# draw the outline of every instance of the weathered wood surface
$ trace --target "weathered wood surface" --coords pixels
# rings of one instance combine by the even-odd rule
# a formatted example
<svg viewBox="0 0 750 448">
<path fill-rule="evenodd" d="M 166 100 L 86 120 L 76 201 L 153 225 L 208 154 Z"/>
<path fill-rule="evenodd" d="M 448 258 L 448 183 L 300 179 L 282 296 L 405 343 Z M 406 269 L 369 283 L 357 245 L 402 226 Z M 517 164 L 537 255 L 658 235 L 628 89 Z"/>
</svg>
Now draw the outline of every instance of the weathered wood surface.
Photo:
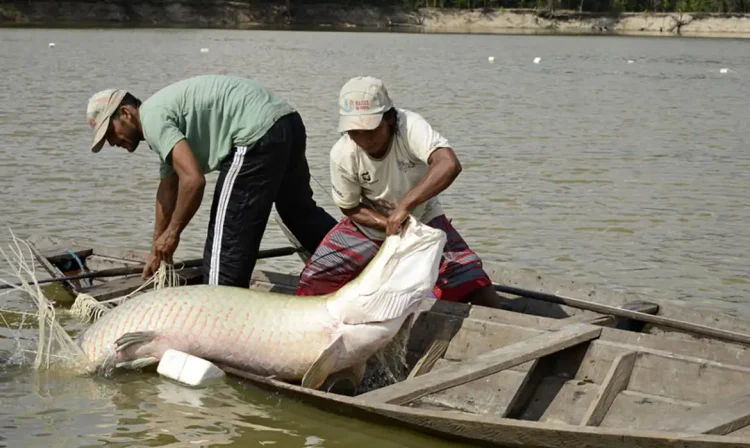
<svg viewBox="0 0 750 448">
<path fill-rule="evenodd" d="M 529 406 L 531 399 L 545 378 L 552 372 L 555 361 L 555 356 L 560 352 L 537 358 L 523 376 L 523 379 L 517 387 L 515 392 L 505 407 L 505 409 L 500 415 L 503 417 L 516 419 L 521 417 Z"/>
<path fill-rule="evenodd" d="M 718 391 L 720 396 L 705 405 L 695 407 L 686 412 L 671 414 L 666 422 L 660 424 L 660 429 L 665 431 L 682 432 L 688 431 L 697 433 L 721 435 L 730 434 L 740 429 L 750 425 L 750 392 L 736 396 L 725 396 L 722 391 Z"/>
<path fill-rule="evenodd" d="M 615 359 L 596 396 L 587 411 L 581 423 L 584 426 L 588 425 L 595 426 L 599 425 L 604 418 L 618 394 L 622 391 L 626 389 L 632 372 L 637 354 L 636 352 L 629 352 L 618 355 Z"/>
<path fill-rule="evenodd" d="M 36 258 L 36 262 L 40 263 L 47 273 L 52 278 L 62 277 L 66 274 L 50 261 L 50 256 L 54 256 L 55 254 L 59 254 L 58 250 L 60 246 L 56 241 L 48 238 L 39 236 L 39 237 L 27 240 L 30 249 Z M 80 282 L 66 280 L 60 283 L 68 290 L 71 291 L 79 287 Z"/>
<path fill-rule="evenodd" d="M 414 405 L 421 407 L 434 405 L 488 415 L 502 415 L 520 418 L 578 425 L 582 422 L 610 427 L 657 429 L 665 415 L 705 403 L 720 389 L 739 394 L 746 392 L 750 371 L 749 367 L 732 363 L 742 352 L 733 347 L 722 355 L 714 353 L 722 362 L 691 356 L 691 348 L 698 347 L 702 351 L 709 352 L 718 345 L 715 341 L 669 341 L 664 337 L 650 335 L 645 345 L 636 343 L 645 341 L 640 337 L 633 339 L 636 344 L 625 343 L 631 338 L 616 337 L 626 332 L 604 328 L 599 338 L 588 344 L 570 348 L 569 352 L 539 369 L 540 361 L 516 365 L 507 370 L 415 400 Z M 496 349 L 550 331 L 464 317 L 443 358 L 436 363 L 435 369 L 457 369 L 460 363 Z M 441 315 L 452 320 L 456 317 L 428 311 L 422 315 L 427 321 L 434 320 L 433 326 L 439 327 Z M 685 354 L 675 353 L 672 349 L 686 346 Z M 628 370 L 631 375 L 625 380 Z"/>
<path fill-rule="evenodd" d="M 506 264 L 485 262 L 483 267 L 490 277 L 496 283 L 553 294 L 558 294 L 618 307 L 635 300 L 640 300 L 657 303 L 660 307 L 659 316 L 666 317 L 739 333 L 750 334 L 750 319 L 745 319 L 719 312 L 703 309 L 699 310 L 681 302 L 654 297 L 645 297 L 635 294 L 623 293 L 593 286 L 576 280 L 549 276 L 532 269 L 510 267 Z M 582 313 L 582 311 L 570 306 L 544 303 L 534 299 L 522 298 L 510 295 L 504 295 L 513 311 L 525 313 L 563 318 Z M 677 337 L 692 338 L 694 337 L 677 331 Z"/>
<path fill-rule="evenodd" d="M 536 299 L 547 302 L 564 304 L 600 313 L 604 315 L 610 315 L 627 318 L 638 321 L 649 323 L 676 330 L 680 330 L 698 336 L 715 338 L 735 343 L 750 344 L 750 334 L 725 330 L 714 327 L 661 316 L 657 316 L 617 307 L 571 297 L 528 290 L 522 290 L 518 288 L 496 285 L 496 288 L 512 289 L 516 293 L 522 295 L 526 294 Z"/>
<path fill-rule="evenodd" d="M 583 324 L 576 324 L 558 331 L 546 333 L 531 339 L 503 347 L 496 350 L 479 356 L 460 365 L 456 368 L 436 370 L 422 376 L 410 379 L 361 395 L 362 399 L 377 402 L 403 404 L 431 393 L 437 392 L 484 377 L 497 372 L 535 359 L 598 337 L 602 328 Z"/>
<path fill-rule="evenodd" d="M 508 311 L 481 307 L 471 307 L 467 305 L 449 302 L 442 302 L 429 299 L 422 304 L 421 310 L 428 310 L 433 314 L 449 317 L 464 317 L 461 327 L 461 332 L 476 332 L 478 341 L 473 343 L 474 336 L 470 337 L 471 344 L 464 340 L 462 348 L 457 348 L 458 353 L 469 349 L 468 355 L 475 356 L 505 342 L 506 337 L 522 337 L 520 331 L 532 335 L 544 331 L 560 328 L 561 320 L 535 316 L 529 316 Z M 677 338 L 672 335 L 655 335 L 622 331 L 603 327 L 601 339 L 614 342 L 659 350 L 714 361 L 750 367 L 750 349 L 716 340 L 702 340 Z M 522 328 L 521 330 L 511 329 L 497 329 L 496 324 Z M 467 337 L 459 334 L 457 342 Z M 436 321 L 435 326 L 441 325 Z"/>
<path fill-rule="evenodd" d="M 638 431 L 609 428 L 533 422 L 481 415 L 455 411 L 431 410 L 366 401 L 358 397 L 349 397 L 308 389 L 262 377 L 226 367 L 221 367 L 231 376 L 245 379 L 258 386 L 273 392 L 280 392 L 323 410 L 370 421 L 400 425 L 444 437 L 458 437 L 463 440 L 490 445 L 519 446 L 530 446 L 542 448 L 561 448 L 566 447 L 587 448 L 750 448 L 750 440 L 732 437 L 656 431 Z"/>
</svg>

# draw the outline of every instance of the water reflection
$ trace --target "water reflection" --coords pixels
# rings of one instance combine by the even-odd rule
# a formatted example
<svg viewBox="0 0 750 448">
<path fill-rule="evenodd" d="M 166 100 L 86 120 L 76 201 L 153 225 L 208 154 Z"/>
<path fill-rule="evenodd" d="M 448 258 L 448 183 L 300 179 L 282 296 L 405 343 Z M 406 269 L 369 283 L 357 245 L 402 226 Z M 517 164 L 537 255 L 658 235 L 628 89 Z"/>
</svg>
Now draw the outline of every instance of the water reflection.
<svg viewBox="0 0 750 448">
<path fill-rule="evenodd" d="M 287 398 L 258 389 L 240 380 L 231 377 L 208 388 L 189 388 L 148 373 L 128 373 L 107 379 L 68 375 L 62 372 L 38 372 L 17 369 L 3 369 L 0 375 L 0 429 L 7 446 L 89 447 L 105 445 L 110 446 L 234 446 L 272 445 L 282 447 L 323 446 L 370 444 L 376 440 L 379 447 L 420 446 L 425 443 L 439 447 L 460 446 L 396 428 L 378 426 L 320 411 Z"/>
</svg>

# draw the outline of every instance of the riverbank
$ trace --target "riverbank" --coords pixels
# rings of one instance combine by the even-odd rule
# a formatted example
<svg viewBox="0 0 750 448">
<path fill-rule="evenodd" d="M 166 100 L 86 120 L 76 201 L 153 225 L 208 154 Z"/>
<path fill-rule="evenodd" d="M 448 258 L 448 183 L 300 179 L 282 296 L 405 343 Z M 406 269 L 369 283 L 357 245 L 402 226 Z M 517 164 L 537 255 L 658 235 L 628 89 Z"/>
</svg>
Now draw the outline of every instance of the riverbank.
<svg viewBox="0 0 750 448">
<path fill-rule="evenodd" d="M 209 3 L 193 1 L 137 1 L 117 0 L 108 2 L 0 1 L 0 27 L 140 27 L 179 28 L 183 27 L 237 29 L 269 28 L 316 28 L 355 29 L 438 33 L 543 34 L 603 34 L 726 37 L 750 37 L 750 14 L 646 13 L 631 13 L 613 14 L 558 11 L 552 14 L 526 9 L 476 9 L 472 10 L 425 8 L 412 10 L 396 7 L 352 6 L 346 7 L 339 4 L 315 4 L 286 6 L 268 3 L 248 3 L 236 1 L 218 1 Z"/>
</svg>

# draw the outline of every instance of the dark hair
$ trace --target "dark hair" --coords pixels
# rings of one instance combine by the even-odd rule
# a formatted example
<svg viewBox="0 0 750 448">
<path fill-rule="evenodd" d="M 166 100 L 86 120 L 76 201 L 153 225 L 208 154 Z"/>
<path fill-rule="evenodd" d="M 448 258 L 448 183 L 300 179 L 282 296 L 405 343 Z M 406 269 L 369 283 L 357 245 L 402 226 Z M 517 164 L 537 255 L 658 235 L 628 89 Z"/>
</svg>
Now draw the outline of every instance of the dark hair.
<svg viewBox="0 0 750 448">
<path fill-rule="evenodd" d="M 141 100 L 140 100 L 128 92 L 125 95 L 118 106 L 118 107 L 110 118 L 115 119 L 119 118 L 120 113 L 120 109 L 122 106 L 131 105 L 137 108 L 141 106 Z"/>
<path fill-rule="evenodd" d="M 395 136 L 399 134 L 398 112 L 395 107 L 391 107 L 389 110 L 384 113 L 383 118 L 389 124 L 391 133 Z M 390 124 L 391 120 L 393 124 Z"/>
</svg>

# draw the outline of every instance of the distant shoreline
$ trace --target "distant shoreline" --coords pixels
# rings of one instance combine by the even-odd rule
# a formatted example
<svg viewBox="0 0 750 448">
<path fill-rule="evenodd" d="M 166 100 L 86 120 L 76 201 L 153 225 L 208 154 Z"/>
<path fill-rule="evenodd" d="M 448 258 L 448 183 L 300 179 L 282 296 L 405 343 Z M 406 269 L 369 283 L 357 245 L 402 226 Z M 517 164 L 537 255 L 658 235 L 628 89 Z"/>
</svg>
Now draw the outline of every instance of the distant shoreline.
<svg viewBox="0 0 750 448">
<path fill-rule="evenodd" d="M 447 9 L 427 8 L 408 10 L 398 7 L 376 7 L 368 6 L 346 7 L 331 4 L 295 5 L 290 8 L 278 4 L 258 3 L 252 5 L 229 0 L 219 1 L 209 4 L 192 3 L 188 0 L 166 2 L 135 0 L 117 0 L 109 2 L 72 1 L 68 2 L 40 1 L 0 1 L 0 27 L 11 28 L 178 28 L 239 29 L 308 29 L 364 31 L 397 31 L 421 33 L 543 34 L 572 35 L 694 36 L 699 37 L 750 38 L 750 14 L 668 13 L 581 13 L 574 11 L 557 11 L 553 14 L 527 9 Z"/>
</svg>

